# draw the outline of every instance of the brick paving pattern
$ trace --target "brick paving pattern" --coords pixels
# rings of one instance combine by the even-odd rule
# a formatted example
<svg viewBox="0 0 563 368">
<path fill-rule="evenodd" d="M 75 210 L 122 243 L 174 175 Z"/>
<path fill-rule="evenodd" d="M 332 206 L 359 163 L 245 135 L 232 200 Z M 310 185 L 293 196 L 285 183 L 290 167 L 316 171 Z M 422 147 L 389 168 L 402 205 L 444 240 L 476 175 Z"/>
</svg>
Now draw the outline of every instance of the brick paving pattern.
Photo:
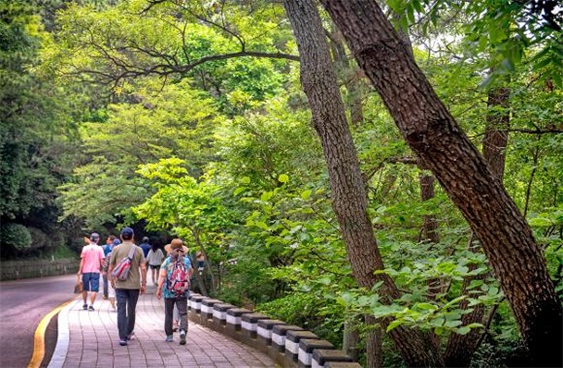
<svg viewBox="0 0 563 368">
<path fill-rule="evenodd" d="M 189 322 L 186 345 L 180 346 L 178 333 L 174 334 L 174 343 L 165 342 L 163 301 L 154 297 L 155 287 L 148 288 L 147 294 L 140 296 L 137 306 L 135 337 L 126 347 L 119 346 L 116 321 L 117 313 L 111 310 L 110 301 L 102 300 L 100 294 L 95 304 L 96 311 L 82 311 L 82 299 L 73 302 L 59 313 L 59 338 L 49 368 L 133 367 L 137 368 L 152 367 L 172 367 L 241 368 L 276 367 L 274 361 L 266 355 L 252 348 L 202 326 Z M 65 322 L 68 328 L 65 332 Z"/>
</svg>

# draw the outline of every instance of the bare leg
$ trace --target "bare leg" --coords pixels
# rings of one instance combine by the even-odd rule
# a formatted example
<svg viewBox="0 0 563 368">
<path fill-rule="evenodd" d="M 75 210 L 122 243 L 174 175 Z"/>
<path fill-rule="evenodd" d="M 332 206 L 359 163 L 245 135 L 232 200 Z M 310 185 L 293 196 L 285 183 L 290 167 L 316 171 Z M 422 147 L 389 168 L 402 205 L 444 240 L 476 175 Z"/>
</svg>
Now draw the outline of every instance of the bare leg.
<svg viewBox="0 0 563 368">
<path fill-rule="evenodd" d="M 96 292 L 91 292 L 90 298 L 91 304 L 91 305 L 95 305 L 94 304 L 97 294 Z"/>
</svg>

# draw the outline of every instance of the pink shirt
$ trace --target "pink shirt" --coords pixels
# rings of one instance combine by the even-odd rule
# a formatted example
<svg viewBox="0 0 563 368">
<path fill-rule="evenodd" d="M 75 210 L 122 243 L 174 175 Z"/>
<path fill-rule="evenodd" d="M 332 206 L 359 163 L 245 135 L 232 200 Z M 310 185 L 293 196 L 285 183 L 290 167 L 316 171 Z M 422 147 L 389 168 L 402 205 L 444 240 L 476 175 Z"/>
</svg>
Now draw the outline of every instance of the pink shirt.
<svg viewBox="0 0 563 368">
<path fill-rule="evenodd" d="M 104 257 L 103 248 L 92 242 L 91 244 L 84 246 L 82 250 L 81 257 L 84 260 L 82 268 L 82 273 L 100 273 L 100 268 L 101 262 Z"/>
</svg>

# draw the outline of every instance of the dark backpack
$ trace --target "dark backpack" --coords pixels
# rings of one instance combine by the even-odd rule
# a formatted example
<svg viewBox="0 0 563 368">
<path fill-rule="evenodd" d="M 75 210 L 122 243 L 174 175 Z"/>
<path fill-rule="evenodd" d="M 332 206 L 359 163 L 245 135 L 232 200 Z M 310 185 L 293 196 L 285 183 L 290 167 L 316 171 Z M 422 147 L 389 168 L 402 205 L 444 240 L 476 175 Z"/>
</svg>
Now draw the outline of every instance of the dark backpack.
<svg viewBox="0 0 563 368">
<path fill-rule="evenodd" d="M 184 258 L 180 261 L 175 261 L 172 267 L 172 272 L 168 274 L 167 285 L 168 290 L 175 294 L 177 296 L 183 295 L 189 286 L 188 269 L 185 264 Z"/>
</svg>

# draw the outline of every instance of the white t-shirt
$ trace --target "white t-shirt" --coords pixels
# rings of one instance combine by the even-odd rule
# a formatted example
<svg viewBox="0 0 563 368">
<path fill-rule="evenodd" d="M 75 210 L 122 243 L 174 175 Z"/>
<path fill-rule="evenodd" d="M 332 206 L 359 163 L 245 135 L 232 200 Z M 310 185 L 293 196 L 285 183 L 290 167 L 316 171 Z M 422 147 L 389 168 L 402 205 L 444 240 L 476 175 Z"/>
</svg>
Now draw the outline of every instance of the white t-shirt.
<svg viewBox="0 0 563 368">
<path fill-rule="evenodd" d="M 152 248 L 147 255 L 147 260 L 149 264 L 149 265 L 156 266 L 160 266 L 163 261 L 164 257 L 164 255 L 161 249 L 157 249 L 155 253 Z"/>
</svg>

